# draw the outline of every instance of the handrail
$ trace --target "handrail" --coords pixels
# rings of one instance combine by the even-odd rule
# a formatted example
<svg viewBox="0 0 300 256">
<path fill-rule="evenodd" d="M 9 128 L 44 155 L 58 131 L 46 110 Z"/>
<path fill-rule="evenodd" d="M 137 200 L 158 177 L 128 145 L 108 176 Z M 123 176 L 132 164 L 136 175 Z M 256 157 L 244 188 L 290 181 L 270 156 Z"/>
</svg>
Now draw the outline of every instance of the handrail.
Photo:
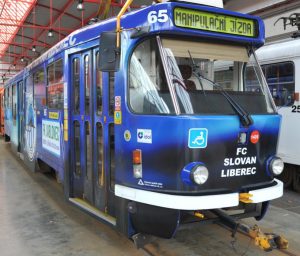
<svg viewBox="0 0 300 256">
<path fill-rule="evenodd" d="M 116 20 L 117 20 L 116 30 L 117 34 L 117 48 L 121 47 L 120 46 L 120 40 L 121 24 L 121 18 L 130 5 L 133 1 L 134 0 L 127 0 L 123 7 L 122 8 L 117 16 Z M 154 1 L 160 3 L 163 1 L 161 0 L 156 0 Z"/>
<path fill-rule="evenodd" d="M 120 22 L 121 24 L 121 18 L 127 9 L 133 1 L 134 0 L 127 0 L 123 7 L 122 8 L 117 16 L 117 24 L 116 28 L 117 36 L 117 48 L 121 47 L 120 46 L 120 37 L 121 27 Z"/>
</svg>

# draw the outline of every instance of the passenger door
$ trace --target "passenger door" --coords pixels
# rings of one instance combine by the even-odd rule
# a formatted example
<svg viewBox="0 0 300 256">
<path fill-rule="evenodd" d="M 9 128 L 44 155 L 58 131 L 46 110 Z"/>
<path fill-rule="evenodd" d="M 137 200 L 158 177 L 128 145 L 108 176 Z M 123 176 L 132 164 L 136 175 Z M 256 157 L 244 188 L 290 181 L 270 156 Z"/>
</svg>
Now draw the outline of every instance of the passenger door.
<svg viewBox="0 0 300 256">
<path fill-rule="evenodd" d="M 94 59 L 93 72 L 93 77 L 94 81 L 93 86 L 94 104 L 93 108 L 94 120 L 94 165 L 94 172 L 95 180 L 94 178 L 95 198 L 95 206 L 102 211 L 111 215 L 114 215 L 114 195 L 113 191 L 114 181 L 114 122 L 113 118 L 114 96 L 114 78 L 110 75 L 97 70 L 97 65 L 99 62 L 99 53 L 98 49 L 94 49 L 93 52 Z"/>
<path fill-rule="evenodd" d="M 110 147 L 106 146 L 110 136 L 110 123 L 114 121 L 112 116 L 107 114 L 109 108 L 104 105 L 109 105 L 108 94 L 109 87 L 103 85 L 103 77 L 101 72 L 97 71 L 97 58 L 99 58 L 98 49 L 91 50 L 72 55 L 70 59 L 71 75 L 71 113 L 71 171 L 71 197 L 83 200 L 103 212 L 108 212 L 108 203 L 109 197 L 108 197 L 110 170 L 109 158 Z"/>
<path fill-rule="evenodd" d="M 73 191 L 73 197 L 83 199 L 87 199 L 91 204 L 93 200 L 91 193 L 91 189 L 88 189 L 90 174 L 87 169 L 87 157 L 86 150 L 87 152 L 86 137 L 86 127 L 89 135 L 90 134 L 89 130 L 90 122 L 90 115 L 85 115 L 90 109 L 85 110 L 86 106 L 85 83 L 86 76 L 85 71 L 85 60 L 84 56 L 88 56 L 86 58 L 87 61 L 91 53 L 87 52 L 73 55 L 70 60 L 71 74 L 71 89 L 72 101 L 71 105 L 72 113 L 72 122 L 71 126 L 72 136 L 71 144 L 72 154 L 71 162 L 72 164 L 71 171 L 72 178 L 71 176 Z"/>
</svg>

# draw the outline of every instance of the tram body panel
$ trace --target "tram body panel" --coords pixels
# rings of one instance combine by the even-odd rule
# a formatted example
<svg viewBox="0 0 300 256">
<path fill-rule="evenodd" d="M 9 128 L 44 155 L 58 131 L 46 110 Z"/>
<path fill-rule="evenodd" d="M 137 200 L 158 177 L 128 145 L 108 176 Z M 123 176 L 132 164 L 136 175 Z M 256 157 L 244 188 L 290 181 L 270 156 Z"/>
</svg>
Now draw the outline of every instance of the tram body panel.
<svg viewBox="0 0 300 256">
<path fill-rule="evenodd" d="M 268 158 L 276 153 L 276 147 L 277 141 L 273 139 L 278 135 L 278 128 L 280 121 L 280 116 L 253 116 L 255 124 L 248 130 L 241 128 L 237 118 L 228 116 L 194 118 L 184 117 L 167 117 L 163 120 L 156 116 L 150 117 L 137 117 L 141 122 L 136 121 L 136 117 L 132 116 L 127 118 L 122 127 L 116 126 L 119 135 L 116 140 L 117 168 L 116 182 L 122 185 L 155 191 L 175 193 L 197 193 L 230 192 L 241 191 L 245 188 L 256 187 L 256 184 L 268 186 L 273 179 L 266 167 Z M 181 178 L 183 167 L 194 162 L 203 162 L 209 170 L 209 180 L 201 186 L 186 184 Z M 206 146 L 202 148 L 189 148 L 189 134 L 194 130 L 207 130 Z M 140 179 L 133 178 L 132 152 L 139 148 L 142 152 L 142 159 L 143 177 Z M 259 141 L 255 144 L 250 142 L 251 131 L 259 131 Z M 238 143 L 240 132 L 246 132 L 248 141 L 243 145 Z M 126 141 L 125 137 L 127 133 L 131 134 L 130 140 Z M 240 169 L 248 167 L 247 171 Z M 220 121 L 222 125 L 220 130 Z"/>
<path fill-rule="evenodd" d="M 283 73 L 278 75 L 279 87 L 276 89 L 280 92 L 284 86 L 284 82 L 293 81 L 295 87 L 288 92 L 288 100 L 278 106 L 278 112 L 282 117 L 278 146 L 278 155 L 288 164 L 300 165 L 299 154 L 300 154 L 300 150 L 296 142 L 300 140 L 300 135 L 297 128 L 300 126 L 300 118 L 298 117 L 297 108 L 299 101 L 294 100 L 290 93 L 300 93 L 300 75 L 298 71 L 300 64 L 300 53 L 299 49 L 300 43 L 299 39 L 294 39 L 289 41 L 270 44 L 263 47 L 257 50 L 257 55 L 262 66 L 262 67 L 270 65 L 278 65 L 286 63 L 293 65 L 293 79 L 287 79 L 287 75 Z M 275 99 L 278 93 L 278 91 L 273 95 Z"/>
<path fill-rule="evenodd" d="M 50 59 L 42 62 L 39 66 L 39 71 L 44 70 L 45 74 L 46 74 L 44 78 L 40 83 L 34 85 L 34 100 L 36 123 L 36 154 L 35 159 L 39 159 L 55 170 L 58 182 L 63 182 L 64 178 L 64 166 L 65 158 L 64 154 L 63 125 L 64 119 L 63 100 L 60 96 L 64 89 L 65 80 L 64 76 L 56 78 L 57 82 L 54 86 L 54 91 L 48 90 L 48 97 L 46 95 L 47 86 L 45 85 L 52 86 L 49 79 L 54 76 L 48 69 L 58 64 L 64 71 L 64 57 L 63 53 L 59 53 Z M 61 72 L 60 70 L 56 70 L 56 74 Z M 46 97 L 48 98 L 48 104 L 46 101 Z M 56 106 L 52 105 L 56 102 Z"/>
<path fill-rule="evenodd" d="M 300 122 L 299 113 L 297 113 L 297 109 L 293 107 L 299 105 L 299 101 L 295 101 L 293 105 L 294 106 L 283 106 L 278 108 L 278 113 L 282 115 L 282 121 L 279 139 L 278 149 L 278 153 L 286 163 L 293 164 L 300 166 L 300 161 L 299 157 L 300 153 L 300 149 L 295 142 L 300 141 L 300 135 L 298 131 L 300 126 Z M 295 71 L 294 75 L 295 83 L 295 92 L 300 92 L 300 75 L 298 71 L 300 64 L 300 52 L 291 57 L 282 60 L 288 61 L 292 61 L 294 65 L 294 69 Z M 298 46 L 300 43 L 298 40 Z M 298 49 L 297 47 L 294 48 Z"/>
<path fill-rule="evenodd" d="M 298 131 L 300 126 L 300 118 L 295 117 L 295 113 L 292 113 L 292 107 L 283 107 L 278 110 L 278 114 L 282 115 L 282 122 L 280 130 L 278 146 L 278 155 L 287 163 L 291 164 L 300 165 L 300 161 L 299 157 L 300 151 L 297 141 L 300 141 L 300 135 Z M 297 77 L 297 72 L 296 75 Z"/>
</svg>

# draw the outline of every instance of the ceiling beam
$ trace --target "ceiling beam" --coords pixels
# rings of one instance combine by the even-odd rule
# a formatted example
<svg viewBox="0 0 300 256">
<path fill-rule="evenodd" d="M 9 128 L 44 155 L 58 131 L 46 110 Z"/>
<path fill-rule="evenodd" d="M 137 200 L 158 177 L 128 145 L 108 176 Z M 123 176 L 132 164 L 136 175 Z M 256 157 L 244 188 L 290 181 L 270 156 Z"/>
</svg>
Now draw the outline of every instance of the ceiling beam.
<svg viewBox="0 0 300 256">
<path fill-rule="evenodd" d="M 38 0 L 35 0 L 35 1 L 31 3 L 32 2 L 28 2 L 30 3 L 30 7 L 28 8 L 24 14 L 20 24 L 23 25 L 29 14 L 34 7 L 37 1 Z M 18 32 L 18 30 L 16 29 L 14 34 L 9 41 L 10 42 L 12 42 L 15 36 Z M 9 47 L 7 46 L 6 45 L 5 50 Z M 0 56 L 1 58 L 1 54 L 0 52 Z"/>
</svg>

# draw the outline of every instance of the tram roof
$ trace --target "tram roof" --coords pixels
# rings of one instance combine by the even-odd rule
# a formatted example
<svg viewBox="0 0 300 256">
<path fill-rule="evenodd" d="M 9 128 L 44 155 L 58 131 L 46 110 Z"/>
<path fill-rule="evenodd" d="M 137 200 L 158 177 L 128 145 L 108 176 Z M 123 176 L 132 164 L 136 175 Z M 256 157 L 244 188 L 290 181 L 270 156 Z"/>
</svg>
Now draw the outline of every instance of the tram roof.
<svg viewBox="0 0 300 256">
<path fill-rule="evenodd" d="M 286 59 L 290 60 L 292 58 L 299 58 L 300 56 L 300 38 L 296 38 L 298 39 L 289 39 L 288 41 L 272 43 L 264 46 L 257 51 L 257 55 L 260 61 L 265 62 L 276 60 L 285 61 Z"/>
</svg>

